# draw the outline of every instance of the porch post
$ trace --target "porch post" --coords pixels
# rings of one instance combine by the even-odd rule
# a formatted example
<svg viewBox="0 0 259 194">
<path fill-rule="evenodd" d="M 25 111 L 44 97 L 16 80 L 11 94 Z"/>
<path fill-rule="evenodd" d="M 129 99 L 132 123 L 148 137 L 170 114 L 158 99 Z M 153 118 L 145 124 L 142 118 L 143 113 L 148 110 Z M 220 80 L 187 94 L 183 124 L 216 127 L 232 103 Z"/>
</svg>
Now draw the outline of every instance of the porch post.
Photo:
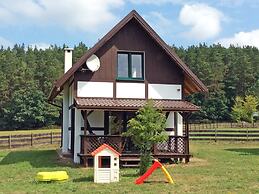
<svg viewBox="0 0 259 194">
<path fill-rule="evenodd" d="M 85 110 L 83 111 L 84 117 L 83 116 L 84 119 L 84 135 L 86 135 L 87 131 L 87 110 Z"/>
<path fill-rule="evenodd" d="M 81 132 L 81 120 L 82 116 L 81 114 L 81 110 L 80 110 L 76 108 L 75 109 L 75 121 L 74 138 L 74 154 L 73 159 L 74 157 L 74 163 L 80 163 L 80 157 L 78 155 L 80 152 L 80 148 L 81 142 L 80 138 Z"/>
<path fill-rule="evenodd" d="M 174 121 L 175 135 L 175 150 L 174 150 L 177 154 L 178 152 L 178 114 L 175 110 L 174 115 Z"/>
<path fill-rule="evenodd" d="M 189 120 L 187 115 L 186 120 L 186 133 L 187 141 L 186 150 L 186 154 L 190 155 L 189 154 Z M 189 157 L 188 160 L 187 162 L 189 162 Z"/>
<path fill-rule="evenodd" d="M 69 136 L 69 130 L 68 132 L 69 124 L 69 88 L 67 84 L 64 86 L 63 103 L 62 110 L 63 114 L 62 131 L 62 153 L 66 153 L 68 152 Z"/>
</svg>

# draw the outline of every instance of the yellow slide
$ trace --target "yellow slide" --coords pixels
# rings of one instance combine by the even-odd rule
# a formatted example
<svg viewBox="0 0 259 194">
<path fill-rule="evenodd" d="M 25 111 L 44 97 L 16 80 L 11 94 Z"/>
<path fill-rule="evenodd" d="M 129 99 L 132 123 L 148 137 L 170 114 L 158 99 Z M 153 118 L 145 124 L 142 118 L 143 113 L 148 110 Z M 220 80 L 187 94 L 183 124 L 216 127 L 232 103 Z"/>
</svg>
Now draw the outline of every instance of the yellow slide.
<svg viewBox="0 0 259 194">
<path fill-rule="evenodd" d="M 63 181 L 68 179 L 69 177 L 66 171 L 54 171 L 52 172 L 41 172 L 37 173 L 36 179 L 39 181 Z"/>
<path fill-rule="evenodd" d="M 164 166 L 162 164 L 161 168 L 167 179 L 169 183 L 173 184 L 174 182 L 171 176 Z"/>
</svg>

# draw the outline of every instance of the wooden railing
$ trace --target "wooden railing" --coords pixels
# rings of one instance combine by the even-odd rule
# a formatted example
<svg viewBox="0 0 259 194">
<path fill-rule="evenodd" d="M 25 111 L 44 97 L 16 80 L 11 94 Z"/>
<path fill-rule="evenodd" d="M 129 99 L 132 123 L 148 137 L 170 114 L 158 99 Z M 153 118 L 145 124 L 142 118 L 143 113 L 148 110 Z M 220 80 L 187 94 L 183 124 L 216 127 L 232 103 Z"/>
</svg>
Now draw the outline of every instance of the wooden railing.
<svg viewBox="0 0 259 194">
<path fill-rule="evenodd" d="M 164 142 L 156 144 L 154 147 L 154 155 L 158 155 L 169 154 L 173 153 L 176 154 L 189 154 L 189 151 L 188 138 L 184 136 L 169 136 L 168 140 Z"/>
<path fill-rule="evenodd" d="M 81 153 L 88 154 L 89 154 L 103 144 L 105 144 L 104 143 L 109 145 L 119 152 L 121 153 L 122 151 L 122 137 L 118 135 L 81 135 Z"/>
<path fill-rule="evenodd" d="M 132 146 L 126 145 L 130 143 L 129 138 L 125 138 L 121 136 L 117 135 L 81 135 L 81 153 L 85 154 L 89 154 L 100 146 L 104 143 L 105 143 L 111 146 L 116 150 L 121 153 L 138 153 L 138 151 L 133 144 L 130 145 Z M 177 154 L 189 154 L 189 151 L 188 138 L 183 136 L 169 136 L 167 141 L 160 143 L 159 143 L 154 146 L 154 150 L 153 154 L 156 155 Z"/>
</svg>

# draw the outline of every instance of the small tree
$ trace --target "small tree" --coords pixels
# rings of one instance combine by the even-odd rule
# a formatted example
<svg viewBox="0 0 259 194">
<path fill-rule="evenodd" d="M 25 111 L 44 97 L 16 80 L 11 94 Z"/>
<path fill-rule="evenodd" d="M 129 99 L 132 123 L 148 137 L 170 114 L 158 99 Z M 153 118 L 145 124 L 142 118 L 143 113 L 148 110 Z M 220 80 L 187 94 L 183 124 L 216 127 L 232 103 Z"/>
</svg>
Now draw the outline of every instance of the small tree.
<svg viewBox="0 0 259 194">
<path fill-rule="evenodd" d="M 257 108 L 257 107 L 259 104 L 259 103 L 256 97 L 252 96 L 253 95 L 249 95 L 245 97 L 244 100 L 240 97 L 236 97 L 235 102 L 235 103 L 232 109 L 232 113 L 231 114 L 233 119 L 238 122 L 242 120 L 252 123 L 253 121 L 253 113 L 256 112 Z"/>
<path fill-rule="evenodd" d="M 152 101 L 148 101 L 148 103 L 136 113 L 136 117 L 128 121 L 128 131 L 123 134 L 126 136 L 131 137 L 134 144 L 134 145 L 140 149 L 141 158 L 140 159 L 140 169 L 139 173 L 144 174 L 151 163 L 151 157 L 152 149 L 155 143 L 158 143 L 166 140 L 168 136 L 166 134 L 164 129 L 165 129 L 166 118 L 164 114 L 163 114 L 158 110 L 153 107 L 153 103 Z"/>
<path fill-rule="evenodd" d="M 233 120 L 238 121 L 236 122 L 240 122 L 242 118 L 243 118 L 245 113 L 244 114 L 244 109 L 243 107 L 244 101 L 241 97 L 237 96 L 235 100 L 235 103 L 233 107 L 232 108 L 231 116 Z"/>
</svg>

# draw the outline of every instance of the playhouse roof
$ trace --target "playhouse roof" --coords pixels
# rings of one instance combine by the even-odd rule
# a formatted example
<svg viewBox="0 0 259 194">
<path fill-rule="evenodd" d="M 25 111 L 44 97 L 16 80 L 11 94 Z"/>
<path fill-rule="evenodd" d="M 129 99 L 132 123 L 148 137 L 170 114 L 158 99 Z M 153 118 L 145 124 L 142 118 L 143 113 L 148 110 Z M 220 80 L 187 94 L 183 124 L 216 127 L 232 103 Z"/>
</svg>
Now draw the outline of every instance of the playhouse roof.
<svg viewBox="0 0 259 194">
<path fill-rule="evenodd" d="M 115 149 L 108 145 L 104 143 L 105 144 L 103 144 L 91 153 L 92 156 L 94 156 L 100 152 L 107 148 L 108 149 L 110 150 L 115 154 L 119 156 L 122 155 L 120 153 L 115 150 Z"/>
</svg>

